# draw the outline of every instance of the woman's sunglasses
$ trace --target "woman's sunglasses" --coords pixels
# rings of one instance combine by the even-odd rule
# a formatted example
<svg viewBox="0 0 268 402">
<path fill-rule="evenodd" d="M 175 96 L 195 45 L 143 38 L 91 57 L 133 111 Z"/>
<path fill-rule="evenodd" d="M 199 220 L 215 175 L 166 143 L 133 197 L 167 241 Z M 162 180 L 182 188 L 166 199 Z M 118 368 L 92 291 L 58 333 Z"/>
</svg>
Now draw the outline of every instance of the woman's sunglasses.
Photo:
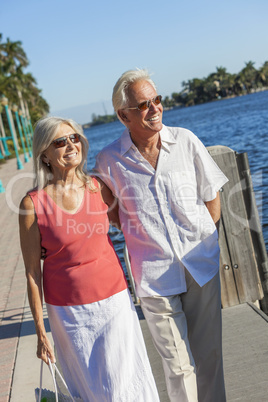
<svg viewBox="0 0 268 402">
<path fill-rule="evenodd" d="M 162 97 L 161 95 L 156 96 L 156 97 L 146 101 L 142 102 L 135 107 L 127 107 L 123 109 L 137 109 L 141 111 L 145 111 L 146 109 L 150 108 L 151 104 L 154 103 L 155 105 L 159 105 L 161 103 Z"/>
<path fill-rule="evenodd" d="M 79 143 L 80 141 L 80 134 L 76 133 L 70 135 L 69 136 L 61 137 L 53 141 L 52 142 L 55 148 L 59 148 L 63 147 L 67 145 L 67 142 L 68 138 L 70 139 L 72 143 Z"/>
</svg>

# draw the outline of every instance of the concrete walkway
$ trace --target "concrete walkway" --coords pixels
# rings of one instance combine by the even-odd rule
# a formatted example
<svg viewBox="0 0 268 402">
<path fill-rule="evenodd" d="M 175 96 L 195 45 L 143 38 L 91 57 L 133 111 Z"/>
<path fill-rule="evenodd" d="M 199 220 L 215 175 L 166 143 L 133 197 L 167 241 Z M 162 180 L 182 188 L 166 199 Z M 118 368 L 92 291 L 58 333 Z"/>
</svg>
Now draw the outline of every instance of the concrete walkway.
<svg viewBox="0 0 268 402">
<path fill-rule="evenodd" d="M 225 382 L 226 386 L 227 402 L 268 402 L 268 317 L 253 305 L 247 303 L 223 310 L 223 349 Z M 161 402 L 169 402 L 166 390 L 163 371 L 160 359 L 154 348 L 148 328 L 145 320 L 140 320 L 146 345 L 157 386 Z"/>
<path fill-rule="evenodd" d="M 36 339 L 35 330 L 26 295 L 26 283 L 22 258 L 20 253 L 18 227 L 18 207 L 21 199 L 28 189 L 32 188 L 32 162 L 25 164 L 23 170 L 18 171 L 15 158 L 0 166 L 0 178 L 7 192 L 0 194 L 0 225 L 1 229 L 0 240 L 0 273 L 1 277 L 0 286 L 0 402 L 18 402 L 22 401 L 35 402 L 34 389 L 39 386 L 40 360 L 36 358 Z M 223 340 L 225 377 L 228 402 L 240 401 L 245 402 L 266 402 L 268 397 L 268 318 L 252 304 L 245 304 L 223 310 Z M 154 348 L 147 326 L 139 306 L 136 307 L 139 317 L 154 375 L 156 380 L 161 402 L 168 402 L 163 371 L 160 359 Z M 45 366 L 44 387 L 52 389 L 52 382 L 47 368 Z M 48 326 L 46 314 L 45 321 Z"/>
<path fill-rule="evenodd" d="M 0 285 L 0 353 L 1 358 L 0 362 L 0 402 L 8 401 L 10 393 L 17 351 L 18 341 L 20 333 L 22 316 L 23 315 L 26 292 L 24 269 L 21 256 L 19 244 L 18 221 L 18 215 L 17 210 L 21 197 L 31 185 L 32 181 L 29 183 L 29 177 L 25 177 L 32 171 L 32 162 L 26 163 L 23 170 L 17 170 L 17 162 L 15 158 L 0 166 L 0 178 L 6 191 L 0 194 L 0 271 L 1 278 Z"/>
</svg>

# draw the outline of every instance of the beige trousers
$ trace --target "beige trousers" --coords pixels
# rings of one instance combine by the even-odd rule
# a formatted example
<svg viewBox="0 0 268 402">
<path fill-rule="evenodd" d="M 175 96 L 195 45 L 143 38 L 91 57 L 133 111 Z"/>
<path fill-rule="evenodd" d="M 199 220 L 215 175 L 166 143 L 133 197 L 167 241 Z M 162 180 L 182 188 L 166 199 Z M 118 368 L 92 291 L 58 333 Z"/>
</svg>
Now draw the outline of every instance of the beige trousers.
<svg viewBox="0 0 268 402">
<path fill-rule="evenodd" d="M 157 296 L 141 298 L 141 306 L 156 347 L 161 357 L 165 374 L 168 394 L 171 402 L 226 402 L 225 393 L 222 356 L 222 334 L 220 287 L 219 273 L 201 288 L 185 269 L 187 286 L 187 292 L 182 294 L 163 297 Z"/>
</svg>

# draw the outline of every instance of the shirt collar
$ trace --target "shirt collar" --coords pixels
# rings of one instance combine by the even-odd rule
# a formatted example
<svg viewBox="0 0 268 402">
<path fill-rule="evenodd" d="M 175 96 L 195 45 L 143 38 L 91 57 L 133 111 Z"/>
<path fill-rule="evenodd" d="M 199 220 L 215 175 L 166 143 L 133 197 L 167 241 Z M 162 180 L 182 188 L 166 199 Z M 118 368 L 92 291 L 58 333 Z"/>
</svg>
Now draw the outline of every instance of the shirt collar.
<svg viewBox="0 0 268 402">
<path fill-rule="evenodd" d="M 133 144 L 133 143 L 130 136 L 129 132 L 130 131 L 126 128 L 123 133 L 121 137 L 121 155 L 125 154 L 131 147 Z"/>
<path fill-rule="evenodd" d="M 170 148 L 169 145 L 176 144 L 176 141 L 172 133 L 167 126 L 163 125 L 163 126 L 160 132 L 161 141 L 162 147 L 166 149 L 169 153 L 170 152 Z"/>
<path fill-rule="evenodd" d="M 168 128 L 167 126 L 163 125 L 162 124 L 162 128 L 160 132 L 161 142 L 162 146 L 168 151 L 170 151 L 169 144 L 173 144 L 177 143 L 172 133 Z M 133 143 L 130 136 L 129 131 L 126 127 L 121 137 L 121 155 L 125 154 L 128 150 L 132 147 Z"/>
</svg>

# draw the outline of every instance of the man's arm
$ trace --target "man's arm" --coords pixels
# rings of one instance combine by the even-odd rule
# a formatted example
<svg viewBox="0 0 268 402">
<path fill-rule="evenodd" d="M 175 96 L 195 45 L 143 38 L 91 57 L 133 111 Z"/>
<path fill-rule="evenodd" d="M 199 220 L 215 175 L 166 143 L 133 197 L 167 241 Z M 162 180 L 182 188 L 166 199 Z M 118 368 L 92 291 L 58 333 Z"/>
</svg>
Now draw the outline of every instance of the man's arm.
<svg viewBox="0 0 268 402">
<path fill-rule="evenodd" d="M 217 192 L 216 198 L 210 201 L 205 202 L 205 204 L 215 224 L 218 231 L 219 231 L 219 225 L 221 213 L 221 209 L 219 192 Z"/>
<path fill-rule="evenodd" d="M 102 198 L 104 202 L 108 207 L 107 215 L 108 215 L 109 220 L 110 224 L 120 230 L 121 230 L 121 227 L 119 217 L 119 213 L 118 200 L 113 196 L 112 192 L 109 188 L 100 178 L 96 176 L 95 178 L 99 183 Z"/>
</svg>

